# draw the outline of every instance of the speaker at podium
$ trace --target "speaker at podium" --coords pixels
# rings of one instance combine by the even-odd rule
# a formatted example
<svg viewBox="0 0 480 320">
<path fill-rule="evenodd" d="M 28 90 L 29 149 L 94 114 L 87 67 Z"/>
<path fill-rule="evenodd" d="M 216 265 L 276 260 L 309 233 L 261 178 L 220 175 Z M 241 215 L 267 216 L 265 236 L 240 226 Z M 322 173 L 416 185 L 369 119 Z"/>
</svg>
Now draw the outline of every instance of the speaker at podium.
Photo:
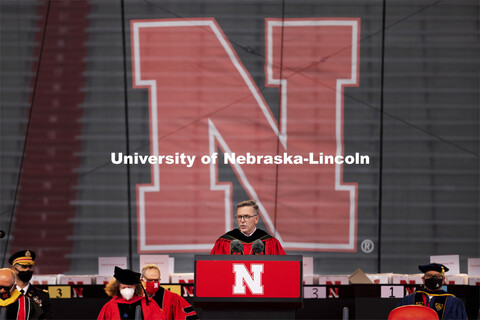
<svg viewBox="0 0 480 320">
<path fill-rule="evenodd" d="M 195 255 L 195 282 L 194 301 L 195 307 L 201 309 L 201 318 L 206 319 L 237 319 L 241 318 L 264 319 L 295 319 L 296 311 L 302 307 L 303 299 L 303 262 L 302 255 Z"/>
</svg>

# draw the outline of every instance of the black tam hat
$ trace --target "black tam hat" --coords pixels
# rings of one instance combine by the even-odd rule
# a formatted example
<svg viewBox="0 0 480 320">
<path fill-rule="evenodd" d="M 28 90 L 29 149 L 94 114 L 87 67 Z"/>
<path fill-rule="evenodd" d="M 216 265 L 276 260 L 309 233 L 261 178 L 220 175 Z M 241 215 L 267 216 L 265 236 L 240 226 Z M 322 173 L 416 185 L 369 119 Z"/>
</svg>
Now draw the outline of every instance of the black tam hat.
<svg viewBox="0 0 480 320">
<path fill-rule="evenodd" d="M 114 277 L 121 283 L 127 285 L 133 285 L 141 283 L 140 280 L 140 273 L 135 272 L 131 270 L 119 268 L 120 267 L 115 266 L 114 273 Z"/>
<path fill-rule="evenodd" d="M 419 270 L 425 273 L 429 271 L 436 271 L 443 274 L 448 271 L 449 271 L 449 268 L 441 264 L 434 263 L 430 263 L 430 264 L 423 265 L 419 265 Z"/>
</svg>

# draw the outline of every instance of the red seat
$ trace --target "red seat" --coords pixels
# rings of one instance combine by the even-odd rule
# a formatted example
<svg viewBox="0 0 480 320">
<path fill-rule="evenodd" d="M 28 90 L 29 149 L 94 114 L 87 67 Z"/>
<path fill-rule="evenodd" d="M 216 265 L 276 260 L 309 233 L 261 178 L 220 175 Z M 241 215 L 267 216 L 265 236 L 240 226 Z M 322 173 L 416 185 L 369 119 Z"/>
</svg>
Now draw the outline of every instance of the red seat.
<svg viewBox="0 0 480 320">
<path fill-rule="evenodd" d="M 390 312 L 389 317 L 388 315 L 388 320 L 414 320 L 412 319 L 419 320 L 439 320 L 437 313 L 432 309 L 424 306 L 410 305 L 406 305 L 408 306 L 403 306 L 396 308 Z"/>
</svg>

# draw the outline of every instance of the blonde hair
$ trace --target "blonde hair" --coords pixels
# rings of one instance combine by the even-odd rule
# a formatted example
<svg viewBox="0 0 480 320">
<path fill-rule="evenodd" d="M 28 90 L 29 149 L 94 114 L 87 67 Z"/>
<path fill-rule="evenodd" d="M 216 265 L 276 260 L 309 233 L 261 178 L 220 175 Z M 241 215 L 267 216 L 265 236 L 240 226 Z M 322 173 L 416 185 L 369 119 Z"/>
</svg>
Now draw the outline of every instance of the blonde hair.
<svg viewBox="0 0 480 320">
<path fill-rule="evenodd" d="M 121 297 L 120 288 L 119 290 L 120 284 L 120 283 L 116 278 L 112 278 L 106 286 L 105 289 L 106 294 L 111 297 Z M 135 285 L 135 293 L 133 293 L 137 296 L 142 296 L 143 294 L 143 289 L 142 285 L 139 283 Z"/>
</svg>

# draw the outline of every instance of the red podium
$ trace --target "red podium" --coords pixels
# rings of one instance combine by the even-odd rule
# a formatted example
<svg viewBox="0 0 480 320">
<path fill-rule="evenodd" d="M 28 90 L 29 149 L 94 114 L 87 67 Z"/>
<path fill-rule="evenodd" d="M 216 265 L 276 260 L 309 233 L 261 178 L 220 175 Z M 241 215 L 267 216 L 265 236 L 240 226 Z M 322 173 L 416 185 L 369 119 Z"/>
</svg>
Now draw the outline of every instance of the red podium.
<svg viewBox="0 0 480 320">
<path fill-rule="evenodd" d="M 295 319 L 296 310 L 302 307 L 303 296 L 302 277 L 302 255 L 255 255 L 195 255 L 195 292 L 194 299 L 195 307 L 201 308 L 201 318 L 209 319 Z"/>
</svg>

